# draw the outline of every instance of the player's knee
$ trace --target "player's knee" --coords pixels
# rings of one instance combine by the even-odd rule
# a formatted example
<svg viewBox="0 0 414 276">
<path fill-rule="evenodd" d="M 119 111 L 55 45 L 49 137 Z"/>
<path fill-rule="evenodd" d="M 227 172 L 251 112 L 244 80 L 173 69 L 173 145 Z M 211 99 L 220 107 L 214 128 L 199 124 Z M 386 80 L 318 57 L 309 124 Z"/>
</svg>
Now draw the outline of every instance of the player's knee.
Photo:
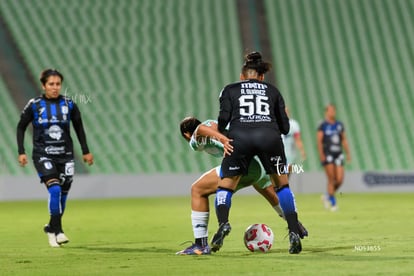
<svg viewBox="0 0 414 276">
<path fill-rule="evenodd" d="M 327 181 L 331 183 L 335 183 L 336 182 L 336 178 L 335 174 L 331 173 L 329 174 L 327 174 Z"/>
<path fill-rule="evenodd" d="M 73 181 L 73 177 L 71 176 L 61 175 L 60 180 L 62 191 L 62 193 L 68 193 L 71 187 Z"/>
<path fill-rule="evenodd" d="M 205 188 L 196 186 L 192 186 L 191 191 L 191 196 L 194 197 L 204 197 L 208 196 L 212 194 L 217 190 L 215 189 Z"/>
<path fill-rule="evenodd" d="M 339 179 L 336 179 L 335 183 L 334 181 L 334 186 L 337 187 L 341 186 L 343 182 L 343 178 Z"/>
<path fill-rule="evenodd" d="M 60 181 L 57 176 L 51 176 L 47 178 L 42 179 L 44 180 L 43 181 L 48 188 L 55 185 L 60 185 Z"/>
</svg>

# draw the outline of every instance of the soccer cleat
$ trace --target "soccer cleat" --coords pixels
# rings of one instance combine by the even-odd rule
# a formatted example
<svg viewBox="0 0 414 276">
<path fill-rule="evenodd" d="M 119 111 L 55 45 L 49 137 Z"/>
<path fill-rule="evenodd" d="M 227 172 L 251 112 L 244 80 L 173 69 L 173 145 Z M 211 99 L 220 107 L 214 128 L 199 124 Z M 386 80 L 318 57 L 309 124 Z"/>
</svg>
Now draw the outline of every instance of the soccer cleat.
<svg viewBox="0 0 414 276">
<path fill-rule="evenodd" d="M 321 201 L 323 202 L 325 209 L 329 209 L 331 206 L 331 204 L 326 195 L 321 195 Z"/>
<path fill-rule="evenodd" d="M 298 221 L 298 225 L 299 233 L 298 233 L 301 239 L 303 239 L 303 238 L 308 236 L 308 232 L 306 228 L 302 225 L 302 223 Z"/>
<path fill-rule="evenodd" d="M 50 232 L 50 227 L 49 225 L 45 225 L 43 229 L 46 234 L 48 237 L 48 241 L 50 246 L 53 247 L 60 247 L 60 246 L 57 241 L 56 236 L 54 232 Z"/>
<path fill-rule="evenodd" d="M 48 237 L 48 241 L 50 246 L 53 247 L 59 247 L 61 246 L 57 243 L 56 239 L 56 235 L 53 233 L 46 233 Z"/>
<path fill-rule="evenodd" d="M 222 247 L 224 238 L 230 233 L 231 229 L 231 227 L 229 223 L 227 221 L 226 223 L 222 223 L 216 233 L 213 237 L 211 241 L 211 250 L 214 252 L 218 251 L 221 247 Z"/>
<path fill-rule="evenodd" d="M 69 241 L 68 237 L 62 232 L 58 233 L 56 236 L 56 240 L 58 244 L 62 244 L 70 242 Z"/>
<path fill-rule="evenodd" d="M 300 239 L 299 235 L 293 232 L 290 232 L 289 235 L 290 246 L 289 251 L 290 254 L 299 254 L 302 250 L 301 242 Z"/>
<path fill-rule="evenodd" d="M 176 252 L 176 255 L 207 255 L 211 254 L 211 250 L 209 246 L 207 245 L 203 247 L 196 244 L 193 244 L 187 248 L 180 251 Z"/>
<path fill-rule="evenodd" d="M 333 212 L 339 211 L 338 210 L 338 206 L 336 205 L 333 206 L 329 209 Z"/>
</svg>

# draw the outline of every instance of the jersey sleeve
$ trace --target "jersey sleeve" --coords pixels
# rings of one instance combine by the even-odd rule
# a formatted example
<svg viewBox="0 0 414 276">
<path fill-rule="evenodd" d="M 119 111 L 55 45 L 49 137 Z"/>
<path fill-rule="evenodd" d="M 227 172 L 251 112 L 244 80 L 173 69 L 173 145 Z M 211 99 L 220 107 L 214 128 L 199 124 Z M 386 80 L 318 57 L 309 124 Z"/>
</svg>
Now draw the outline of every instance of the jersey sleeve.
<svg viewBox="0 0 414 276">
<path fill-rule="evenodd" d="M 24 141 L 25 132 L 29 123 L 33 120 L 34 117 L 32 109 L 32 106 L 34 99 L 31 99 L 26 105 L 23 110 L 21 114 L 20 119 L 17 126 L 17 131 L 16 135 L 18 150 L 18 154 L 25 154 Z"/>
<path fill-rule="evenodd" d="M 78 138 L 82 151 L 83 154 L 87 154 L 89 153 L 89 149 L 87 144 L 86 135 L 84 129 L 80 111 L 75 103 L 73 103 L 73 109 L 71 114 L 72 122 L 74 128 Z"/>
<path fill-rule="evenodd" d="M 277 102 L 277 106 L 275 106 L 276 110 L 275 111 L 276 120 L 278 124 L 280 132 L 285 135 L 289 133 L 290 127 L 289 119 L 286 113 L 284 100 L 280 92 L 277 89 L 277 98 L 278 96 Z"/>
<path fill-rule="evenodd" d="M 231 100 L 228 89 L 225 88 L 221 91 L 219 99 L 220 105 L 220 109 L 218 119 L 218 128 L 219 132 L 223 133 L 225 130 L 227 126 L 230 121 L 232 112 L 232 107 Z"/>
<path fill-rule="evenodd" d="M 322 123 L 319 123 L 317 130 L 318 131 L 324 131 L 324 122 L 320 122 Z"/>
<path fill-rule="evenodd" d="M 343 123 L 341 122 L 339 122 L 339 123 L 341 127 L 341 133 L 345 132 L 345 128 Z"/>
</svg>

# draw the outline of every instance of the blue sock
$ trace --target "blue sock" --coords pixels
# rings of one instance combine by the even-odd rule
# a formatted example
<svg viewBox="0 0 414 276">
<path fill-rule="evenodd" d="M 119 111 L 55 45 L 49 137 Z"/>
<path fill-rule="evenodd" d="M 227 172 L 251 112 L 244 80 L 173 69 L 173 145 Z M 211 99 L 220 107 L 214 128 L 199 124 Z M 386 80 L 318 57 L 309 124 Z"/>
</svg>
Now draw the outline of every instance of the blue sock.
<svg viewBox="0 0 414 276">
<path fill-rule="evenodd" d="M 298 216 L 296 210 L 296 205 L 294 195 L 290 189 L 289 186 L 284 186 L 281 188 L 276 190 L 279 199 L 280 205 L 283 211 L 288 225 L 289 231 L 290 232 L 299 233 L 298 224 Z"/>
<path fill-rule="evenodd" d="M 285 215 L 296 213 L 296 205 L 294 196 L 289 187 L 290 186 L 284 186 L 276 191 L 277 195 L 279 199 L 280 205 Z"/>
<path fill-rule="evenodd" d="M 54 185 L 53 185 L 48 188 L 49 196 L 49 211 L 52 216 L 61 214 L 61 207 L 60 209 L 61 201 L 61 186 L 56 184 Z"/>
<path fill-rule="evenodd" d="M 215 204 L 216 214 L 218 219 L 219 225 L 223 223 L 229 222 L 228 221 L 229 213 L 231 206 L 231 201 L 233 193 L 234 192 L 228 189 L 218 188 L 217 192 L 216 193 Z"/>
<path fill-rule="evenodd" d="M 334 195 L 328 195 L 329 200 L 331 204 L 331 206 L 335 206 L 336 204 L 336 199 Z"/>
</svg>

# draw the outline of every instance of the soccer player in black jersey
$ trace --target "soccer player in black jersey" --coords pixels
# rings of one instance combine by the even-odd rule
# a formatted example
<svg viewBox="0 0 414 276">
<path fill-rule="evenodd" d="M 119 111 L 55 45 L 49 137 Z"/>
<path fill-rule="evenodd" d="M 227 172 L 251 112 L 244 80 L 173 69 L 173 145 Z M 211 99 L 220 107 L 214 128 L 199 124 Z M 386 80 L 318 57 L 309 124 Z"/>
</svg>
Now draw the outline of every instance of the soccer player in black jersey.
<svg viewBox="0 0 414 276">
<path fill-rule="evenodd" d="M 67 197 L 71 186 L 74 173 L 74 161 L 73 144 L 70 132 L 70 123 L 72 123 L 80 143 L 83 154 L 83 159 L 88 165 L 93 165 L 93 156 L 89 151 L 80 112 L 76 104 L 70 99 L 61 95 L 60 92 L 63 80 L 63 75 L 55 69 L 47 69 L 42 72 L 40 78 L 44 94 L 38 97 L 31 99 L 24 108 L 17 126 L 18 160 L 21 166 L 25 166 L 29 162 L 24 147 L 24 138 L 26 129 L 29 123 L 32 123 L 33 129 L 33 145 L 32 160 L 40 178 L 41 182 L 45 184 L 49 194 L 49 199 L 48 204 L 50 216 L 50 222 L 43 228 L 47 235 L 50 246 L 57 247 L 69 241 L 62 228 L 62 216 L 65 209 Z"/>
<path fill-rule="evenodd" d="M 228 220 L 232 195 L 242 175 L 248 174 L 247 170 L 253 156 L 257 155 L 275 187 L 283 211 L 288 224 L 290 245 L 289 253 L 294 254 L 300 253 L 302 249 L 298 226 L 298 218 L 294 196 L 288 185 L 288 169 L 281 135 L 289 132 L 289 119 L 285 111 L 285 105 L 283 97 L 276 87 L 264 81 L 264 76 L 271 68 L 271 64 L 263 61 L 260 53 L 252 52 L 246 56 L 240 77 L 241 81 L 229 84 L 220 93 L 220 110 L 218 118 L 218 131 L 223 132 L 229 123 L 228 137 L 232 139 L 233 153 L 224 156 L 221 166 L 221 178 L 216 195 L 215 204 L 219 227 L 211 242 L 211 251 L 218 251 L 222 246 L 224 237 L 229 234 L 231 227 Z"/>
<path fill-rule="evenodd" d="M 335 194 L 342 184 L 344 179 L 344 157 L 343 150 L 345 150 L 346 157 L 348 164 L 351 160 L 351 157 L 343 123 L 336 119 L 336 107 L 332 104 L 328 104 L 325 108 L 325 119 L 319 126 L 317 132 L 317 145 L 321 163 L 324 167 L 327 180 L 327 193 L 321 197 L 326 209 L 330 209 L 332 211 L 337 211 L 338 207 Z"/>
</svg>

